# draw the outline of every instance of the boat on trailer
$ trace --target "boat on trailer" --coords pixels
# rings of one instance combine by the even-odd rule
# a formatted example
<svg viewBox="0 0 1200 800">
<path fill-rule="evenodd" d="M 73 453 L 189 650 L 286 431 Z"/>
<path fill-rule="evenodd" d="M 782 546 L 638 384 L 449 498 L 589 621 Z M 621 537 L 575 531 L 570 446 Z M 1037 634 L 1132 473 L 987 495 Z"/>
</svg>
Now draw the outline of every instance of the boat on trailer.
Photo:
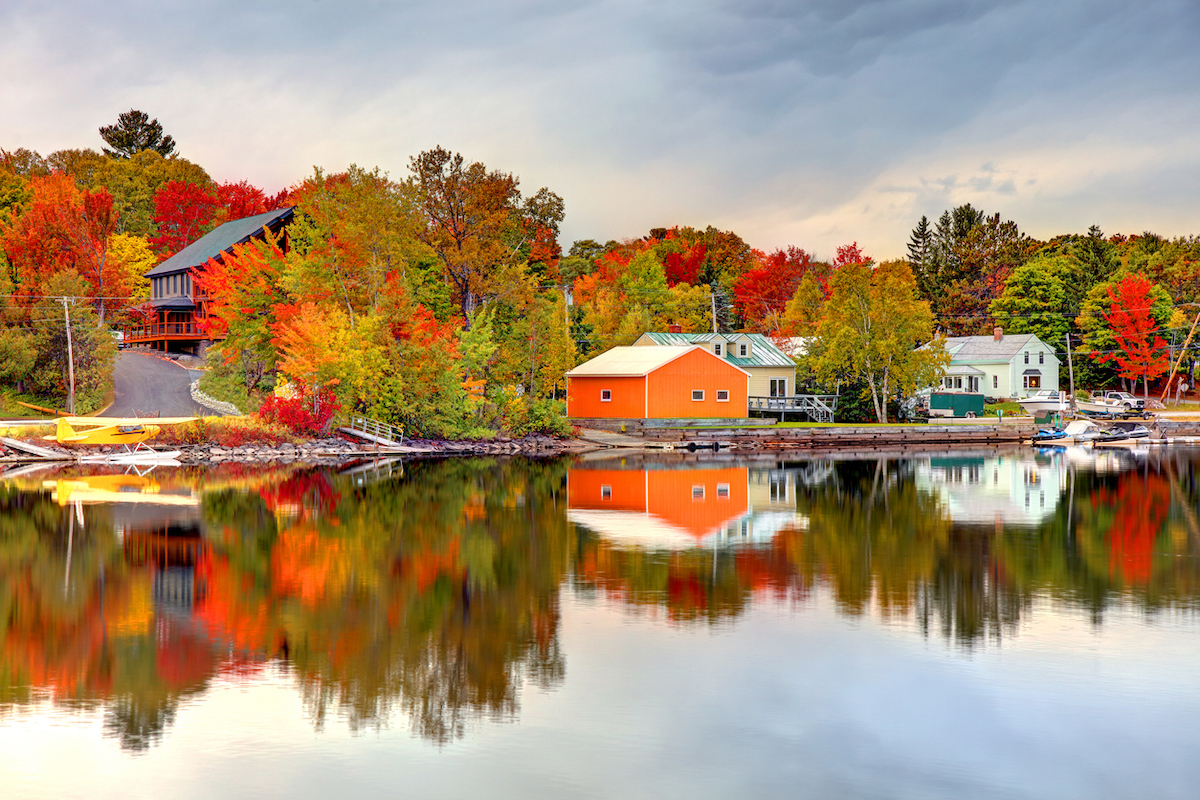
<svg viewBox="0 0 1200 800">
<path fill-rule="evenodd" d="M 1035 417 L 1051 414 L 1068 412 L 1070 408 L 1070 404 L 1064 392 L 1052 390 L 1042 390 L 1030 396 L 1017 401 L 1025 411 Z"/>
</svg>

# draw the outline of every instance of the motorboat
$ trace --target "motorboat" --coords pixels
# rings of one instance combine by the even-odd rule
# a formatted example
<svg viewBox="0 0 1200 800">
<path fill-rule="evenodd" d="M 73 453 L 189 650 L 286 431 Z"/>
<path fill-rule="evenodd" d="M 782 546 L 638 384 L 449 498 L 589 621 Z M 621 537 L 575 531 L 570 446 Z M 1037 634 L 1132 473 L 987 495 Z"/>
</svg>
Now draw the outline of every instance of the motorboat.
<svg viewBox="0 0 1200 800">
<path fill-rule="evenodd" d="M 1076 400 L 1076 406 L 1079 412 L 1094 415 L 1117 416 L 1125 413 L 1129 410 L 1127 406 L 1117 401 L 1111 400 L 1103 396 L 1088 395 L 1084 398 Z"/>
<path fill-rule="evenodd" d="M 1026 412 L 1036 417 L 1069 411 L 1070 404 L 1066 397 L 1066 393 L 1054 390 L 1042 390 L 1032 395 L 1017 401 Z"/>
<path fill-rule="evenodd" d="M 1070 421 L 1063 429 L 1044 428 L 1030 440 L 1033 445 L 1058 445 L 1081 444 L 1092 441 L 1103 434 L 1103 430 L 1094 421 L 1083 419 Z"/>
<path fill-rule="evenodd" d="M 1126 446 L 1134 444 L 1155 442 L 1160 443 L 1165 443 L 1166 439 L 1152 439 L 1150 430 L 1140 423 L 1127 421 L 1114 423 L 1092 440 L 1094 446 Z"/>
</svg>

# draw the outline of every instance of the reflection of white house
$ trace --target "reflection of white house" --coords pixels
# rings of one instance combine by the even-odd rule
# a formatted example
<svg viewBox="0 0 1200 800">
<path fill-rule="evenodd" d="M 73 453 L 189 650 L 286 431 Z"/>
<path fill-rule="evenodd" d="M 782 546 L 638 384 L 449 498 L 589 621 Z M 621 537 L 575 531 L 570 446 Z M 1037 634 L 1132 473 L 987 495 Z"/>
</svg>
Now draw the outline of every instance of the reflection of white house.
<svg viewBox="0 0 1200 800">
<path fill-rule="evenodd" d="M 917 466 L 915 479 L 918 487 L 939 495 L 950 519 L 955 522 L 990 524 L 1037 524 L 1054 513 L 1066 486 L 1067 467 L 1061 457 L 1035 458 L 1033 453 L 983 457 L 936 457 Z"/>
<path fill-rule="evenodd" d="M 1006 335 L 998 327 L 992 336 L 949 337 L 946 341 L 946 348 L 952 359 L 938 388 L 942 391 L 978 392 L 990 397 L 1005 398 L 1023 398 L 1045 389 L 1057 391 L 1060 361 L 1051 347 L 1032 334 Z"/>
</svg>

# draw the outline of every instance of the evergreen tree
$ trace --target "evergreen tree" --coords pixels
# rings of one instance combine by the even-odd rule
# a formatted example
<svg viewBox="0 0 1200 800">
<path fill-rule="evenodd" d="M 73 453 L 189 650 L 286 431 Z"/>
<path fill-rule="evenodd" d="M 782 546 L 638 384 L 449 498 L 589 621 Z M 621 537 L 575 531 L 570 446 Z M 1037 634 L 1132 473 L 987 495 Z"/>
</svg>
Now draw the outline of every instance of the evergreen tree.
<svg viewBox="0 0 1200 800">
<path fill-rule="evenodd" d="M 101 136 L 111 148 L 103 148 L 106 154 L 115 158 L 129 158 L 142 151 L 152 150 L 163 156 L 169 156 L 175 149 L 175 143 L 172 137 L 163 135 L 163 127 L 156 119 L 150 120 L 147 114 L 138 110 L 133 109 L 119 115 L 117 125 L 102 126 L 99 130 Z"/>
</svg>

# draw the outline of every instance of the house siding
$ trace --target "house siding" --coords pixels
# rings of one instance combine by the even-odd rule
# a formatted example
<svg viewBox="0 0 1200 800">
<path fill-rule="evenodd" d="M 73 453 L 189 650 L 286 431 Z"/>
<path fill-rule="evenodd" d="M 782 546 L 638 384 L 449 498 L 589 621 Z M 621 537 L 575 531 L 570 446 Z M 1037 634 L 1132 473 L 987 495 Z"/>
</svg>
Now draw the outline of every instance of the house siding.
<svg viewBox="0 0 1200 800">
<path fill-rule="evenodd" d="M 745 372 L 708 352 L 693 350 L 652 372 L 648 377 L 648 418 L 721 418 L 744 417 L 748 409 L 748 378 Z M 728 390 L 730 394 L 728 402 L 717 402 L 716 390 Z M 704 390 L 704 401 L 695 401 L 690 398 L 694 389 Z"/>
<path fill-rule="evenodd" d="M 567 395 L 568 417 L 577 418 L 641 418 L 645 417 L 646 386 L 644 377 L 568 376 Z M 612 401 L 605 402 L 601 400 L 601 392 L 604 388 L 612 392 Z"/>
<path fill-rule="evenodd" d="M 770 396 L 770 379 L 786 379 L 787 385 L 785 394 L 790 395 L 795 394 L 795 369 L 783 367 L 748 367 L 747 370 L 750 374 L 748 392 L 750 396 L 765 397 Z"/>
</svg>

